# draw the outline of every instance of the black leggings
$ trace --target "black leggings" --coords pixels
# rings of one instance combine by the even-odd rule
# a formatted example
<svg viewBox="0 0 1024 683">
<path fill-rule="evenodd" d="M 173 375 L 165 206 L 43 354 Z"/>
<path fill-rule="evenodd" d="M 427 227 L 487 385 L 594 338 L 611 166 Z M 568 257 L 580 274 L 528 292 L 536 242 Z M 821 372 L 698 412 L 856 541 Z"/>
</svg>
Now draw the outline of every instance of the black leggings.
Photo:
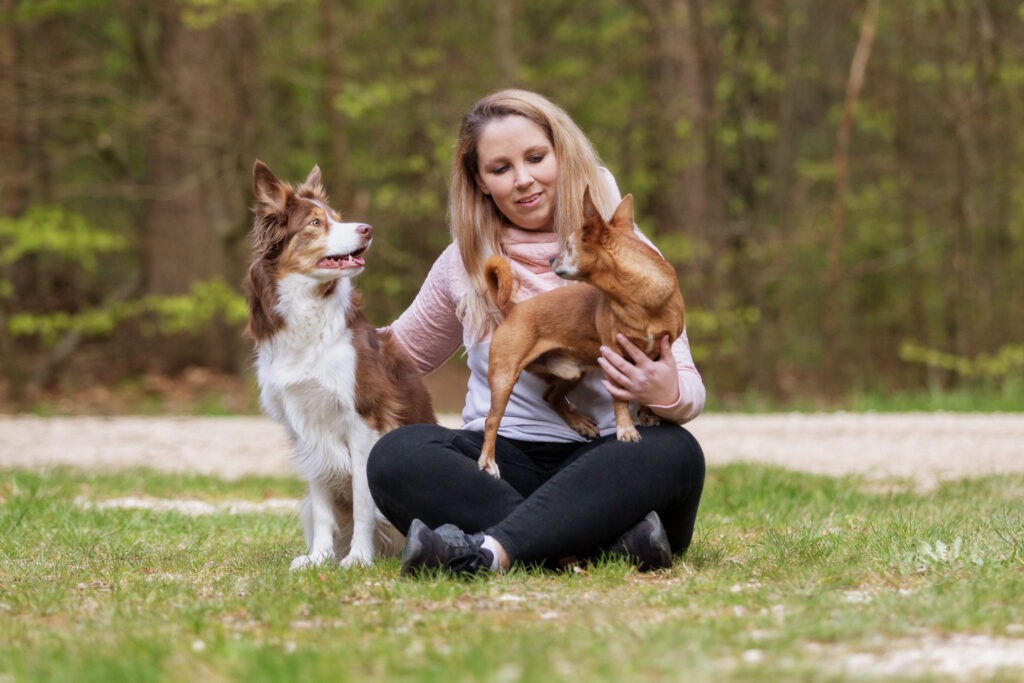
<svg viewBox="0 0 1024 683">
<path fill-rule="evenodd" d="M 426 425 L 405 426 L 384 435 L 372 449 L 368 462 L 369 485 L 375 503 L 388 520 L 403 534 L 417 517 L 431 528 L 451 522 L 467 533 L 485 532 L 499 541 L 514 562 L 554 562 L 569 556 L 586 556 L 611 543 L 654 509 L 660 515 L 674 552 L 685 550 L 690 544 L 705 477 L 705 463 L 701 447 L 689 432 L 673 423 L 638 428 L 642 436 L 640 443 L 619 443 L 613 434 L 587 442 L 541 443 L 498 438 L 496 458 L 502 477 L 498 481 L 477 467 L 483 433 Z"/>
</svg>

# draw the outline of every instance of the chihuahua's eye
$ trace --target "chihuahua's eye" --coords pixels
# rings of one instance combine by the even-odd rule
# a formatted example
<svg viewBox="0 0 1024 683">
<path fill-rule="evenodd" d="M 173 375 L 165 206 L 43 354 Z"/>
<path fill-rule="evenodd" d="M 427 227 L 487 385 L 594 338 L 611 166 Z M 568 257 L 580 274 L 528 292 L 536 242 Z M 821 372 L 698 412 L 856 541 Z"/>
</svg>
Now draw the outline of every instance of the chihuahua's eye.
<svg viewBox="0 0 1024 683">
<path fill-rule="evenodd" d="M 321 222 L 319 218 L 314 218 L 310 221 L 309 225 L 314 226 L 318 226 L 322 223 Z"/>
</svg>

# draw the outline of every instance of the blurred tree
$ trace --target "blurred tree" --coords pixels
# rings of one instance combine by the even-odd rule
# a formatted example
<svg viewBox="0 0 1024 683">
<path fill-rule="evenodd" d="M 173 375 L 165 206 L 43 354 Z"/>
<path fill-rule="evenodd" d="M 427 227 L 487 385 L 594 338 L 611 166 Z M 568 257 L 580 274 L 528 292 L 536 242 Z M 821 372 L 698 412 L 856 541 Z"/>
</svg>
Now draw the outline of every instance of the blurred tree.
<svg viewBox="0 0 1024 683">
<path fill-rule="evenodd" d="M 844 338 L 850 338 L 849 326 L 839 326 L 844 317 L 837 299 L 839 286 L 845 276 L 841 259 L 845 239 L 846 207 L 849 176 L 849 150 L 854 119 L 877 29 L 880 0 L 868 0 L 861 23 L 858 41 L 852 58 L 842 106 L 842 114 L 837 130 L 834 157 L 834 196 L 832 202 L 832 225 L 828 241 L 828 248 L 823 285 L 825 364 L 837 370 L 825 375 L 825 387 L 834 394 L 842 388 L 845 373 L 840 373 L 841 363 L 840 337 L 845 332 Z"/>
<path fill-rule="evenodd" d="M 0 15 L 3 19 L 0 23 L 0 102 L 3 102 L 0 120 L 0 157 L 3 161 L 0 165 L 0 187 L 3 216 L 17 216 L 24 212 L 28 199 L 22 153 L 24 146 L 22 141 L 23 129 L 21 91 L 18 80 L 20 71 L 18 41 L 19 36 L 13 18 L 17 4 L 16 0 L 1 0 Z M 0 368 L 10 387 L 9 394 L 19 400 L 23 391 L 24 380 L 16 342 L 9 331 L 10 299 L 12 292 L 0 290 Z M 10 283 L 13 278 L 13 263 L 0 263 L 0 283 Z"/>
<path fill-rule="evenodd" d="M 249 16 L 240 14 L 228 15 L 209 25 L 186 22 L 177 3 L 161 3 L 156 13 L 155 68 L 151 73 L 154 96 L 147 138 L 147 183 L 152 189 L 145 208 L 142 260 L 145 293 L 169 295 L 186 293 L 194 282 L 223 276 L 235 282 L 241 279 L 244 252 L 238 249 L 247 230 L 246 209 L 250 194 L 245 164 L 253 157 L 255 145 L 252 113 L 257 77 L 255 69 L 258 45 Z M 201 344 L 184 344 L 174 337 L 160 344 L 156 354 L 172 372 L 193 364 L 208 364 L 220 369 L 235 370 L 240 351 L 237 330 L 215 325 L 204 332 Z"/>
<path fill-rule="evenodd" d="M 318 163 L 336 207 L 376 226 L 371 266 L 360 280 L 370 317 L 384 325 L 408 305 L 436 255 L 447 245 L 446 192 L 452 145 L 462 114 L 483 94 L 508 85 L 538 90 L 565 107 L 587 132 L 624 191 L 636 195 L 638 222 L 681 271 L 690 338 L 714 397 L 762 394 L 784 399 L 817 394 L 826 378 L 837 393 L 984 384 L 1014 362 L 988 363 L 987 357 L 1012 358 L 1024 338 L 1024 138 L 1024 14 L 1019 3 L 988 0 L 838 0 L 826 4 L 809 0 L 502 0 L 498 2 L 345 0 L 182 0 L 157 4 L 131 0 L 0 0 L 0 200 L 7 250 L 31 233 L 33 216 L 62 216 L 118 238 L 120 251 L 100 253 L 93 268 L 48 247 L 0 263 L 0 351 L 8 389 L 41 381 L 94 381 L 196 363 L 243 372 L 248 351 L 225 281 L 235 295 L 246 262 L 252 162 L 261 157 L 282 177 L 299 180 Z"/>
</svg>

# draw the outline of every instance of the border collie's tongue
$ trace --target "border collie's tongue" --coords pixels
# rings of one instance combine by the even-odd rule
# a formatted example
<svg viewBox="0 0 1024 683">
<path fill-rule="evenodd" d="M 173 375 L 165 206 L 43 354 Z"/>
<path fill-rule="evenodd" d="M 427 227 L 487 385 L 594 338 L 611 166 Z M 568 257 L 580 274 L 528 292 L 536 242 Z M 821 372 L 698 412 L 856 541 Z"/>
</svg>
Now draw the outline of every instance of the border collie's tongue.
<svg viewBox="0 0 1024 683">
<path fill-rule="evenodd" d="M 317 268 L 334 269 L 338 269 L 357 268 L 365 266 L 365 260 L 361 255 L 349 254 L 350 255 L 338 256 L 332 255 L 320 259 L 317 264 Z"/>
</svg>

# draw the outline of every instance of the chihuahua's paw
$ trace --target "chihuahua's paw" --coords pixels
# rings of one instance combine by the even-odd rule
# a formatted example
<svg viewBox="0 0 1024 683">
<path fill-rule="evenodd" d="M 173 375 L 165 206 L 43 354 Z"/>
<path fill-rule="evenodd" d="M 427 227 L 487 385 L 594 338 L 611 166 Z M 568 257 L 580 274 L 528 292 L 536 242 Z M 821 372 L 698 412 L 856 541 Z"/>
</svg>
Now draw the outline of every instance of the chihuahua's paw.
<svg viewBox="0 0 1024 683">
<path fill-rule="evenodd" d="M 479 468 L 489 474 L 496 479 L 500 479 L 500 471 L 494 459 L 481 456 L 481 457 L 478 461 Z"/>
<path fill-rule="evenodd" d="M 631 424 L 627 427 L 617 426 L 617 440 L 621 442 L 639 442 L 641 439 L 640 435 L 636 428 Z"/>
<path fill-rule="evenodd" d="M 576 412 L 571 412 L 565 416 L 565 421 L 575 432 L 588 439 L 596 438 L 600 434 L 596 424 L 593 420 L 586 416 Z"/>
</svg>

